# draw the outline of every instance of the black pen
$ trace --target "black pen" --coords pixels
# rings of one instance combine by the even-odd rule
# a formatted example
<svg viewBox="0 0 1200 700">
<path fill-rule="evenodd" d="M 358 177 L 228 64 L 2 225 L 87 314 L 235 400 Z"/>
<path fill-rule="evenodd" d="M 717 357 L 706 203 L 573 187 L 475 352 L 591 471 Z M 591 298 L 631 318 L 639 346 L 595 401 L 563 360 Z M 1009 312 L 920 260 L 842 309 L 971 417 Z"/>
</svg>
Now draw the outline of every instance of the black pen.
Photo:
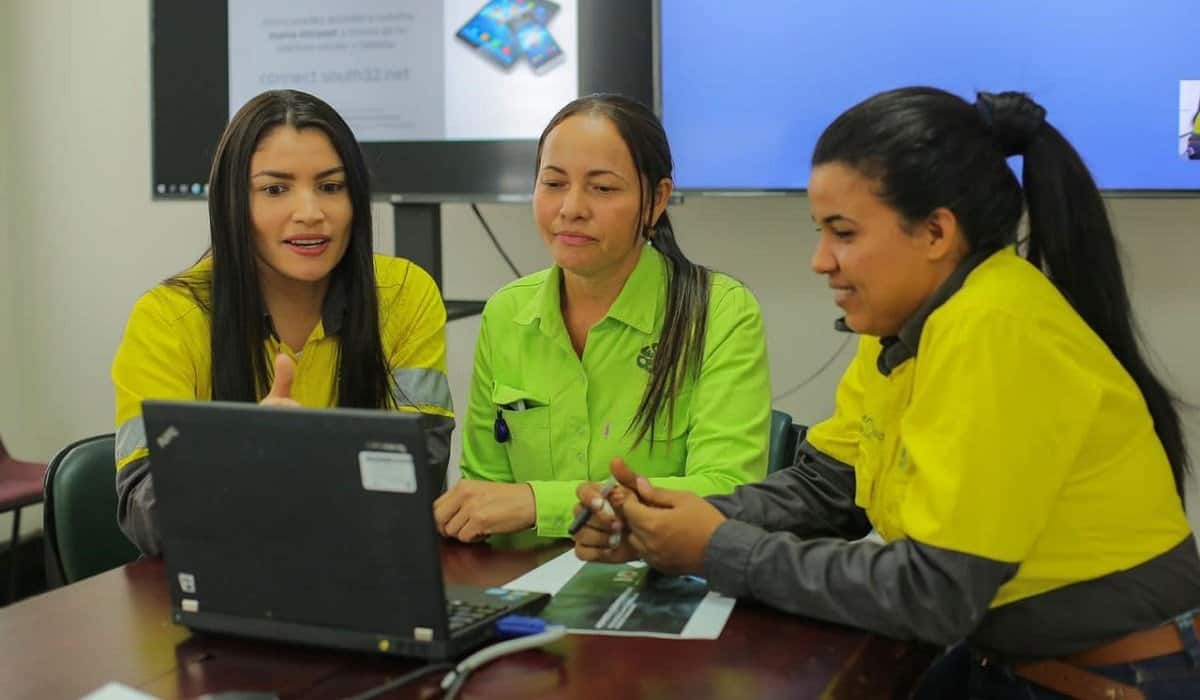
<svg viewBox="0 0 1200 700">
<path fill-rule="evenodd" d="M 568 534 L 573 537 L 587 524 L 593 512 L 591 508 L 585 507 L 575 517 L 568 529 Z M 616 485 L 616 479 L 610 476 L 606 483 L 601 489 L 600 498 L 606 500 Z"/>
</svg>

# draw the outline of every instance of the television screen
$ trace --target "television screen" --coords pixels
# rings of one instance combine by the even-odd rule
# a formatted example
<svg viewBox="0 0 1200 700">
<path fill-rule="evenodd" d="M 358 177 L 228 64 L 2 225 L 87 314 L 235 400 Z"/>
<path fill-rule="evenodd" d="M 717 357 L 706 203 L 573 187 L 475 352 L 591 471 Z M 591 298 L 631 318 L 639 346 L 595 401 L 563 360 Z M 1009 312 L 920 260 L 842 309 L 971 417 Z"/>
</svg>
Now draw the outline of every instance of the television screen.
<svg viewBox="0 0 1200 700">
<path fill-rule="evenodd" d="M 594 92 L 621 92 L 653 105 L 653 20 L 651 2 L 602 0 L 233 0 L 215 3 L 153 1 L 152 58 L 153 197 L 161 198 L 203 198 L 216 141 L 232 114 L 251 97 L 267 89 L 291 88 L 313 93 L 331 104 L 347 121 L 361 143 L 372 171 L 375 194 L 409 195 L 414 199 L 482 199 L 527 196 L 532 188 L 536 139 L 552 115 L 573 97 Z"/>
<path fill-rule="evenodd" d="M 1200 190 L 1200 44 L 1196 30 L 1197 9 L 1194 0 L 1160 0 L 1136 3 L 1108 0 L 1079 3 L 1014 0 L 1003 2 L 926 2 L 914 0 L 811 3 L 773 0 L 746 3 L 661 0 L 661 109 L 676 159 L 677 186 L 692 190 L 795 190 L 807 187 L 810 155 L 820 133 L 840 112 L 875 93 L 906 85 L 931 85 L 971 99 L 976 91 L 1023 90 L 1048 109 L 1048 119 L 1072 141 L 1105 190 Z"/>
</svg>

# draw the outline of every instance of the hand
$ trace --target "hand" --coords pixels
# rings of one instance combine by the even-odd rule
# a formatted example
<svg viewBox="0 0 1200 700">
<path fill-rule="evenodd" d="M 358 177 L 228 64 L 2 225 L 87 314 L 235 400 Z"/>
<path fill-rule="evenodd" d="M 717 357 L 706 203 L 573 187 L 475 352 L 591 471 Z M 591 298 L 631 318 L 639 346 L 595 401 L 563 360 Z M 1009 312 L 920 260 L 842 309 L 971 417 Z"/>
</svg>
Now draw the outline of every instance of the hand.
<svg viewBox="0 0 1200 700">
<path fill-rule="evenodd" d="M 624 524 L 615 512 L 613 506 L 622 504 L 628 492 L 623 486 L 616 486 L 610 493 L 607 499 L 601 498 L 601 487 L 597 484 L 588 482 L 580 485 L 577 489 L 577 496 L 580 502 L 575 509 L 576 516 L 586 508 L 593 513 L 583 528 L 574 535 L 576 555 L 582 560 L 615 563 L 638 559 L 638 554 L 622 536 L 626 528 Z"/>
<path fill-rule="evenodd" d="M 259 403 L 264 406 L 270 406 L 298 408 L 302 406 L 291 397 L 291 389 L 295 372 L 295 364 L 289 356 L 283 353 L 276 354 L 274 365 L 274 375 L 270 392 Z"/>
<path fill-rule="evenodd" d="M 612 465 L 612 474 L 629 492 L 617 510 L 624 519 L 629 532 L 627 539 L 637 553 L 654 568 L 665 573 L 702 575 L 705 550 L 715 531 L 725 521 L 725 517 L 713 506 L 702 498 L 689 492 L 657 488 L 628 468 L 622 460 L 614 459 Z"/>
<path fill-rule="evenodd" d="M 473 542 L 490 535 L 513 532 L 531 528 L 536 524 L 536 507 L 532 487 L 523 483 L 502 483 L 463 479 L 434 502 L 434 518 L 439 532 L 445 537 L 456 538 L 464 542 Z"/>
</svg>

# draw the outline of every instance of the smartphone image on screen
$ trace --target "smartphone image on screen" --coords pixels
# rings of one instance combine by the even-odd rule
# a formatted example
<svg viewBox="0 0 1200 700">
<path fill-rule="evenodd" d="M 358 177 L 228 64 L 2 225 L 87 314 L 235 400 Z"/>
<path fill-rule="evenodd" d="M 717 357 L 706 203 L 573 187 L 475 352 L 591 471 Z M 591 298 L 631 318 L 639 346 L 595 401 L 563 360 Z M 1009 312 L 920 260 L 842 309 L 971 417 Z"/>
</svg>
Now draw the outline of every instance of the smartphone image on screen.
<svg viewBox="0 0 1200 700">
<path fill-rule="evenodd" d="M 500 67 L 506 69 L 511 68 L 520 57 L 520 50 L 509 27 L 509 22 L 533 11 L 537 3 L 533 0 L 490 0 L 457 31 L 456 36 L 475 49 L 482 55 Z"/>
<path fill-rule="evenodd" d="M 563 61 L 564 57 L 563 51 L 543 23 L 537 22 L 532 13 L 510 22 L 509 26 L 519 48 L 536 74 L 541 74 L 550 70 Z"/>
</svg>

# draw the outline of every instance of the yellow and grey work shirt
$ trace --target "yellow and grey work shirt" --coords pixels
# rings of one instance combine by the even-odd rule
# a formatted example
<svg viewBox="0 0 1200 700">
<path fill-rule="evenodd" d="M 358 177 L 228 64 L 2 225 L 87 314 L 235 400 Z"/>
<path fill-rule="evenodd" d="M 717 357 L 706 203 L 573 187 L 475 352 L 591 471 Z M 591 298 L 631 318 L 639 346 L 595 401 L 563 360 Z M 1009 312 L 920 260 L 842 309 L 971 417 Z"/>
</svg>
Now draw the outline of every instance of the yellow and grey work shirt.
<svg viewBox="0 0 1200 700">
<path fill-rule="evenodd" d="M 1140 390 L 1112 353 L 1043 274 L 1009 248 L 991 255 L 970 257 L 894 338 L 863 337 L 837 391 L 835 415 L 810 430 L 793 467 L 713 503 L 732 519 L 717 531 L 706 552 L 706 570 L 717 591 L 758 598 L 790 611 L 860 626 L 898 637 L 950 643 L 967 637 L 976 647 L 1016 658 L 1049 657 L 1073 653 L 1154 625 L 1200 605 L 1200 563 L 1163 448 Z M 861 537 L 874 525 L 887 544 L 831 539 Z"/>
<path fill-rule="evenodd" d="M 606 480 L 611 459 L 619 457 L 658 486 L 687 490 L 703 495 L 729 493 L 736 485 L 760 479 L 765 475 L 770 405 L 769 382 L 763 326 L 757 301 L 745 286 L 723 274 L 712 274 L 706 337 L 699 371 L 682 382 L 671 421 L 664 406 L 654 425 L 654 434 L 634 447 L 634 416 L 650 377 L 666 309 L 667 260 L 647 244 L 632 274 L 606 316 L 590 329 L 582 359 L 573 349 L 561 312 L 561 272 L 556 266 L 515 281 L 493 295 L 483 313 L 464 435 L 462 473 L 466 478 L 531 484 L 535 496 L 537 535 L 566 536 L 580 482 Z M 507 440 L 499 442 L 495 430 L 498 418 L 508 427 Z"/>
<path fill-rule="evenodd" d="M 159 545 L 141 404 L 144 399 L 212 400 L 210 317 L 187 289 L 162 284 L 142 296 L 134 306 L 112 366 L 112 377 L 116 392 L 116 455 L 119 520 L 128 537 L 145 552 L 156 553 Z M 393 381 L 393 394 L 400 411 L 417 411 L 435 417 L 427 423 L 432 468 L 445 470 L 453 421 L 451 397 L 446 375 L 444 306 L 437 285 L 422 268 L 405 259 L 375 255 L 381 340 Z M 297 363 L 291 397 L 306 407 L 332 407 L 337 401 L 336 381 L 340 349 L 339 335 L 347 301 L 339 285 L 333 283 L 327 293 L 321 318 L 300 351 L 295 352 L 271 333 L 263 342 L 268 358 L 285 352 Z M 202 280 L 211 273 L 211 259 L 207 257 L 186 273 L 189 278 Z"/>
</svg>

